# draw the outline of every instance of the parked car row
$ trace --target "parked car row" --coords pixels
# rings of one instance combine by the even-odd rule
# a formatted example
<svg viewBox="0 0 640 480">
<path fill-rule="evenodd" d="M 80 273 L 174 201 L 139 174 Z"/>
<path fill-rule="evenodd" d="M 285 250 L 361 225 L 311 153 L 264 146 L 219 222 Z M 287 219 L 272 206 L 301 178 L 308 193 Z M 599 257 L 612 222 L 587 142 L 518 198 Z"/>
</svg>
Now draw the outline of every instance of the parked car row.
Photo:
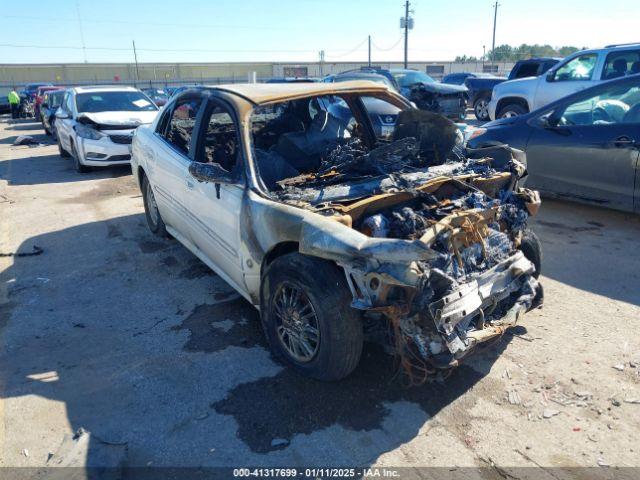
<svg viewBox="0 0 640 480">
<path fill-rule="evenodd" d="M 521 78 L 536 77 L 543 74 L 561 60 L 554 58 L 533 58 L 516 62 L 507 78 L 495 76 L 490 74 L 468 73 L 457 73 L 448 75 L 443 78 L 443 83 L 464 84 L 469 90 L 468 97 L 469 103 L 473 108 L 476 118 L 481 121 L 485 121 L 489 120 L 489 111 L 488 106 L 492 96 L 493 88 L 497 85 L 504 82 Z"/>
<path fill-rule="evenodd" d="M 318 81 L 181 87 L 160 110 L 149 96 L 133 87 L 81 87 L 43 92 L 43 125 L 56 135 L 61 156 L 72 157 L 79 173 L 93 167 L 128 163 L 141 190 L 149 230 L 158 236 L 172 235 L 257 307 L 271 350 L 292 367 L 312 377 L 330 381 L 345 377 L 357 366 L 365 336 L 392 331 L 394 335 L 378 337 L 400 356 L 408 374 L 416 382 L 425 381 L 429 373 L 454 367 L 481 344 L 501 334 L 541 301 L 542 292 L 537 280 L 541 270 L 541 245 L 525 223 L 541 204 L 537 188 L 544 193 L 636 212 L 640 211 L 640 74 L 604 81 L 534 111 L 497 120 L 471 131 L 466 147 L 460 141 L 460 127 L 446 117 L 442 104 L 430 111 L 411 99 L 417 87 L 432 84 L 419 71 L 370 69 L 345 72 Z M 559 78 L 570 57 L 549 70 Z"/>
</svg>

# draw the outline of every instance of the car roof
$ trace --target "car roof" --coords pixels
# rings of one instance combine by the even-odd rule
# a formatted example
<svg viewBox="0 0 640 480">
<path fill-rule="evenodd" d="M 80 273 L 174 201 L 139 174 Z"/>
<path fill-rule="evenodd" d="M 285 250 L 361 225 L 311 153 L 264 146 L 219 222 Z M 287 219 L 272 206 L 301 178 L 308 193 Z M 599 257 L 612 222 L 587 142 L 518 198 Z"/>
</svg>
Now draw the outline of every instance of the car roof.
<svg viewBox="0 0 640 480">
<path fill-rule="evenodd" d="M 83 93 L 112 92 L 135 92 L 139 90 L 135 87 L 125 86 L 81 86 L 79 87 L 75 87 L 71 89 L 76 93 Z"/>
<path fill-rule="evenodd" d="M 312 96 L 346 93 L 364 93 L 389 92 L 388 86 L 365 80 L 358 80 L 335 83 L 267 83 L 215 85 L 200 87 L 205 89 L 216 90 L 231 93 L 239 96 L 255 104 L 261 104 L 285 101 Z"/>
</svg>

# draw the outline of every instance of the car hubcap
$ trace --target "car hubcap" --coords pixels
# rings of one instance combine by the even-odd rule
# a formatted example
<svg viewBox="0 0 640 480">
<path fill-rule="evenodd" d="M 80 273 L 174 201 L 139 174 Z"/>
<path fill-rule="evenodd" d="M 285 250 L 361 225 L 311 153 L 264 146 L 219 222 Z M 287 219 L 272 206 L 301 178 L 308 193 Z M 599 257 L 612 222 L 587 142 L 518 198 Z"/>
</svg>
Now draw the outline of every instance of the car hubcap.
<svg viewBox="0 0 640 480">
<path fill-rule="evenodd" d="M 481 100 L 476 106 L 476 112 L 478 117 L 482 118 L 486 118 L 488 115 L 488 102 L 484 100 Z"/>
<path fill-rule="evenodd" d="M 147 189 L 146 194 L 147 202 L 147 206 L 149 213 L 149 218 L 153 228 L 156 229 L 158 222 L 158 216 L 159 214 L 156 201 L 150 183 L 147 183 Z"/>
<path fill-rule="evenodd" d="M 305 293 L 301 289 L 286 283 L 279 286 L 274 298 L 273 307 L 276 323 L 277 335 L 281 344 L 296 361 L 303 363 L 309 362 L 317 353 L 320 343 L 320 332 L 318 326 L 318 320 L 313 306 Z"/>
</svg>

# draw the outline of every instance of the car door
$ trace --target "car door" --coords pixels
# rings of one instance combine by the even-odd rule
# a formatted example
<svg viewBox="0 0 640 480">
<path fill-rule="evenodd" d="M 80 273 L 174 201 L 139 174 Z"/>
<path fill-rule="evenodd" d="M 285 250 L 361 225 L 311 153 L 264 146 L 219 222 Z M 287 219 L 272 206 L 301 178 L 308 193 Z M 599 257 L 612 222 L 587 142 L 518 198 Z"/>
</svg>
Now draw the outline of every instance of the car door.
<svg viewBox="0 0 640 480">
<path fill-rule="evenodd" d="M 189 199 L 189 191 L 195 184 L 188 171 L 193 153 L 192 146 L 192 138 L 198 116 L 203 103 L 202 97 L 198 93 L 177 100 L 170 110 L 165 113 L 158 125 L 154 135 L 155 140 L 152 144 L 152 148 L 147 152 L 148 158 L 146 172 L 150 180 L 159 210 L 165 223 L 183 237 L 181 240 L 191 241 L 189 224 L 190 214 L 188 205 Z"/>
<path fill-rule="evenodd" d="M 538 83 L 531 110 L 535 110 L 576 92 L 590 87 L 596 84 L 597 82 L 595 73 L 599 58 L 597 53 L 585 53 L 571 59 L 552 70 L 546 75 L 539 76 Z"/>
<path fill-rule="evenodd" d="M 201 163 L 217 163 L 235 179 L 232 183 L 199 182 L 190 177 L 191 185 L 188 191 L 188 204 L 191 216 L 189 224 L 192 242 L 217 269 L 219 274 L 242 291 L 246 290 L 244 283 L 243 263 L 240 251 L 240 223 L 244 193 L 243 166 L 243 155 L 237 119 L 232 108 L 220 99 L 209 98 L 199 124 L 197 141 L 194 145 L 195 150 L 193 161 Z"/>
<path fill-rule="evenodd" d="M 527 147 L 528 168 L 530 175 L 528 184 L 533 187 L 562 196 L 581 199 L 629 211 L 633 211 L 640 140 L 640 80 L 630 80 L 602 86 L 585 95 L 579 96 L 566 103 L 562 103 L 551 112 L 532 122 L 534 126 Z"/>
</svg>

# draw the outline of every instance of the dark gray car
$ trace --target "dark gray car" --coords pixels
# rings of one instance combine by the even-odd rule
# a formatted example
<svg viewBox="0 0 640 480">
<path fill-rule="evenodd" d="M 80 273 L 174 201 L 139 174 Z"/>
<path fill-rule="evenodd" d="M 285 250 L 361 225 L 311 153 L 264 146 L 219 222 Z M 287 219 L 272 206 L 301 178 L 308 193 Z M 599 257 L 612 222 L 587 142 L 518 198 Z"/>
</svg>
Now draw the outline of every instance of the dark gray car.
<svg viewBox="0 0 640 480">
<path fill-rule="evenodd" d="M 634 75 L 600 84 L 569 96 L 528 114 L 516 117 L 497 120 L 489 123 L 477 131 L 467 144 L 471 147 L 479 147 L 499 143 L 504 143 L 526 151 L 529 175 L 528 186 L 550 195 L 597 204 L 620 210 L 640 212 L 640 75 Z"/>
</svg>

